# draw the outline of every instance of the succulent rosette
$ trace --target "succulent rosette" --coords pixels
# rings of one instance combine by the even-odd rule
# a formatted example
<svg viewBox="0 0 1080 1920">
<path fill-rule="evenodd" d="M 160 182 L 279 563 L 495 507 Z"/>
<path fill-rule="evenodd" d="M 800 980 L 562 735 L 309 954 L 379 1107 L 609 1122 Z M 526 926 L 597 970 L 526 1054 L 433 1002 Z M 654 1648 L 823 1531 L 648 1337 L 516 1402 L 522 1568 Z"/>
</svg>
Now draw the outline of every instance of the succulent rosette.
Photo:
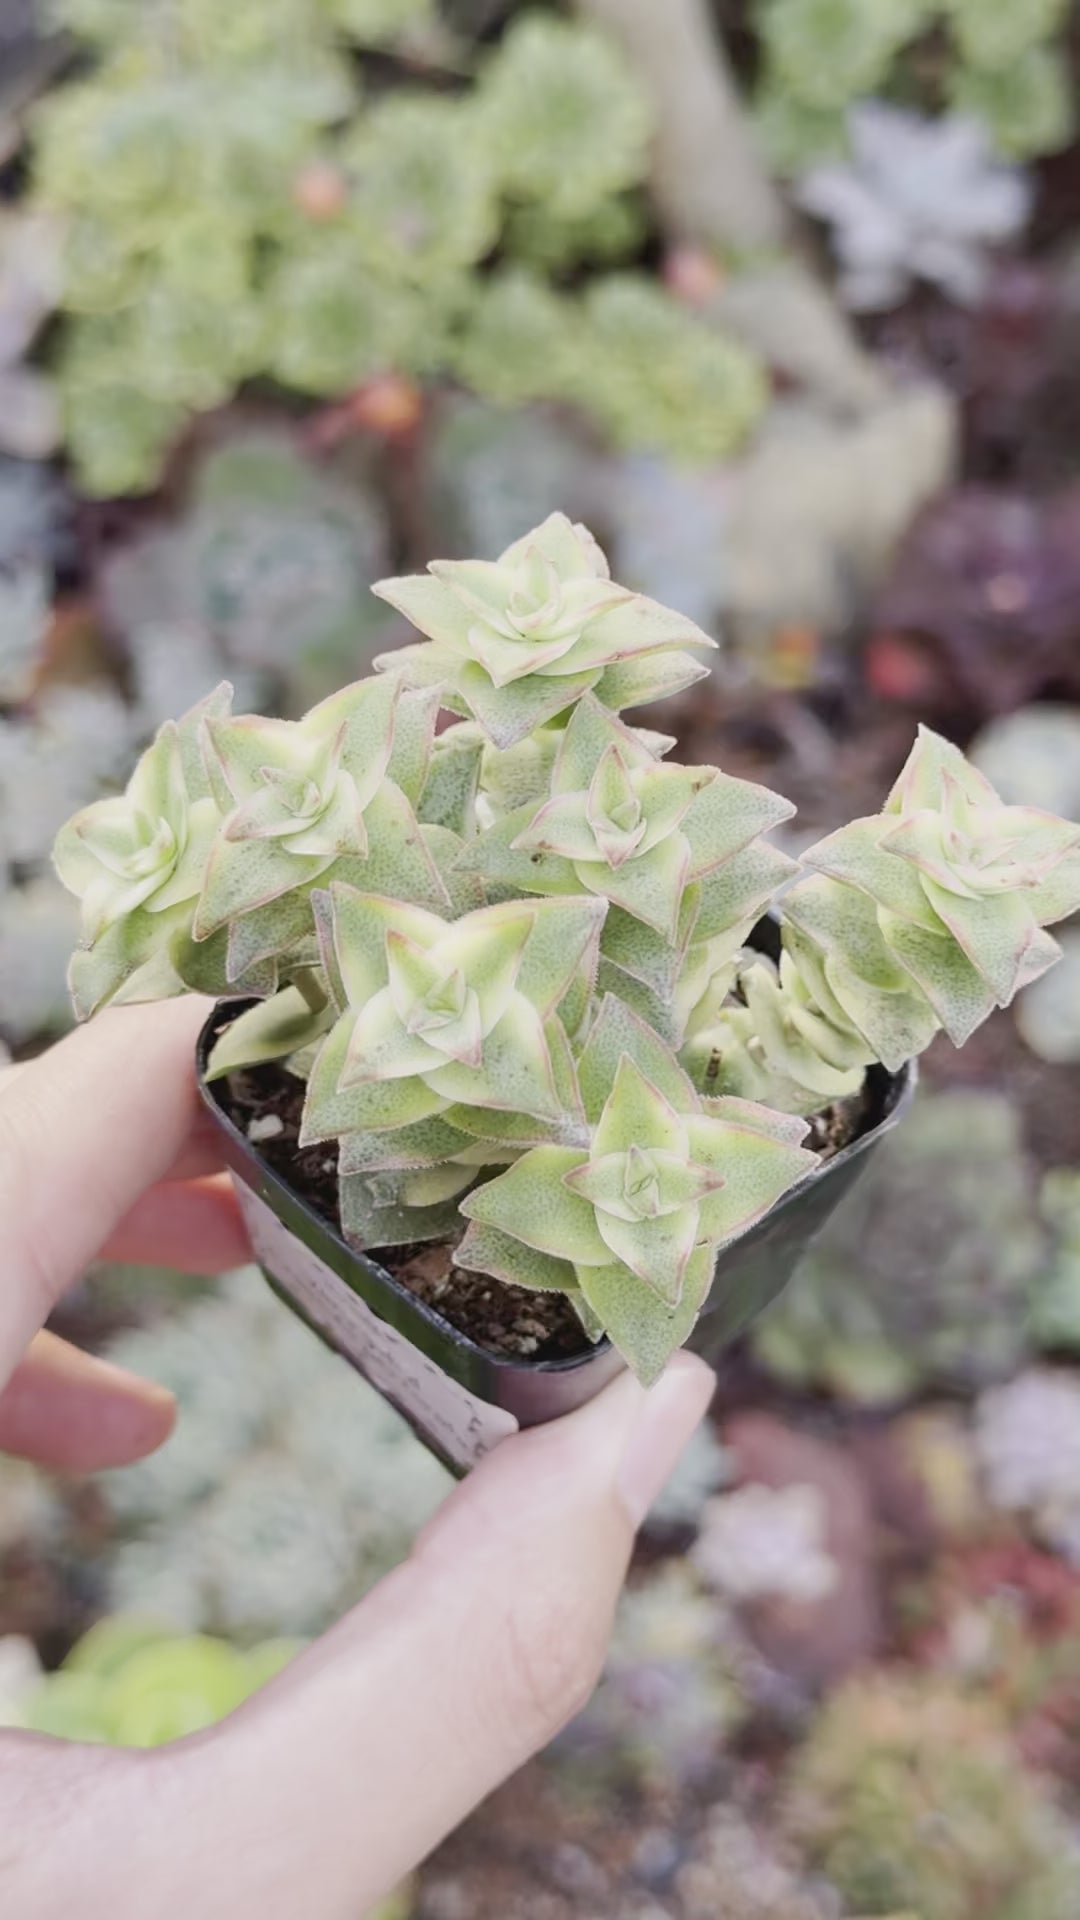
<svg viewBox="0 0 1080 1920">
<path fill-rule="evenodd" d="M 553 1015 L 575 980 L 594 976 L 604 903 L 586 900 L 505 902 L 449 920 L 420 908 L 337 885 L 319 903 L 325 967 L 340 1014 L 315 1063 L 308 1089 L 303 1138 L 305 1142 L 386 1128 L 394 1129 L 461 1107 L 494 1109 L 559 1124 L 573 1095 L 573 1072 L 565 1030 Z"/>
<path fill-rule="evenodd" d="M 428 637 L 426 642 L 383 655 L 376 664 L 419 685 L 443 684 L 449 704 L 478 722 L 495 747 L 510 748 L 593 688 L 602 704 L 616 710 L 640 704 L 690 684 L 707 671 L 683 650 L 716 645 L 693 622 L 613 582 L 603 554 L 588 530 L 555 513 L 530 535 L 510 546 L 496 561 L 433 561 L 425 575 L 383 580 L 372 588 Z"/>
<path fill-rule="evenodd" d="M 1061 948 L 1045 928 L 1080 909 L 1080 827 L 1036 808 L 1008 806 L 954 745 L 923 727 L 881 814 L 852 822 L 803 854 L 807 875 L 783 896 L 784 959 L 777 979 L 757 960 L 741 975 L 739 1004 L 720 1009 L 711 1034 L 713 1064 L 722 1084 L 811 1111 L 816 1103 L 852 1090 L 850 1076 L 876 1059 L 895 1071 L 942 1029 L 960 1046 L 983 1020 L 1056 962 Z M 700 1074 L 705 1064 L 700 1046 L 692 1066 Z"/>
<path fill-rule="evenodd" d="M 188 931 L 220 817 L 198 750 L 197 731 L 203 717 L 222 702 L 215 696 L 180 723 L 166 722 L 141 758 L 123 794 L 93 802 L 65 824 L 55 841 L 54 858 L 59 877 L 81 903 L 81 939 L 68 974 L 76 1010 L 81 1019 L 126 989 L 135 998 L 144 984 L 151 994 L 182 987 L 171 956 Z"/>
<path fill-rule="evenodd" d="M 459 1209 L 472 1223 L 457 1253 L 458 1264 L 477 1267 L 522 1286 L 558 1288 L 579 1299 L 587 1322 L 605 1330 L 645 1382 L 654 1379 L 692 1328 L 711 1286 L 717 1249 L 761 1217 L 778 1198 L 816 1166 L 816 1157 L 801 1146 L 805 1124 L 740 1100 L 703 1100 L 658 1037 L 613 997 L 607 998 L 578 1062 L 586 1131 L 578 1145 L 541 1144 L 526 1151 L 507 1171 L 470 1191 Z"/>
</svg>

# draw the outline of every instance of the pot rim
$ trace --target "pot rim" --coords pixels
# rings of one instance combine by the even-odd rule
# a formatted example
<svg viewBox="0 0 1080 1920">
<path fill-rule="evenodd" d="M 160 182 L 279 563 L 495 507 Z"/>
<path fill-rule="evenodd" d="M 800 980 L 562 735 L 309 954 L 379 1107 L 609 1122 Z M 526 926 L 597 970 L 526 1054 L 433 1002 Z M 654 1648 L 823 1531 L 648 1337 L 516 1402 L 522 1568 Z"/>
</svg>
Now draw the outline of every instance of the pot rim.
<svg viewBox="0 0 1080 1920">
<path fill-rule="evenodd" d="M 497 1353 L 483 1347 L 414 1294 L 370 1251 L 354 1247 L 345 1238 L 338 1223 L 329 1219 L 263 1157 L 229 1113 L 204 1075 L 211 1046 L 227 1020 L 253 1002 L 244 995 L 218 999 L 199 1036 L 196 1049 L 197 1085 L 201 1101 L 233 1151 L 225 1156 L 231 1171 L 256 1191 L 269 1189 L 285 1196 L 290 1209 L 302 1215 L 317 1238 L 329 1238 L 343 1260 L 367 1272 L 380 1288 L 388 1288 L 405 1312 L 427 1328 L 434 1345 L 448 1342 L 473 1361 L 504 1375 L 569 1375 L 605 1359 L 614 1351 L 606 1336 L 578 1354 L 549 1360 L 521 1358 Z M 877 1118 L 837 1154 L 813 1168 L 760 1218 L 717 1250 L 717 1263 L 749 1242 L 754 1233 L 798 1203 L 810 1189 L 839 1172 L 895 1126 L 911 1104 L 918 1076 L 917 1063 L 913 1058 L 894 1075 L 876 1064 L 867 1070 L 876 1094 Z"/>
</svg>

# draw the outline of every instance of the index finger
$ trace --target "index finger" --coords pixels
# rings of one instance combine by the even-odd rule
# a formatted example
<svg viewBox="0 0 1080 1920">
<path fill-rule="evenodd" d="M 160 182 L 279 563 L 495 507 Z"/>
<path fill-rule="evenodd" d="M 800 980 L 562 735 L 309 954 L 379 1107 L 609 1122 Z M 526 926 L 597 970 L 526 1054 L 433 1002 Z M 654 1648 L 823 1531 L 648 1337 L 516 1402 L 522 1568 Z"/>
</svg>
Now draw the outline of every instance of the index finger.
<svg viewBox="0 0 1080 1920">
<path fill-rule="evenodd" d="M 198 1126 L 199 1107 L 194 1070 L 194 1045 L 210 1005 L 201 997 L 107 1011 L 59 1043 L 0 1088 L 0 1245 L 4 1259 L 0 1286 L 0 1382 L 6 1376 L 65 1288 L 78 1278 L 144 1190 L 175 1169 Z"/>
</svg>

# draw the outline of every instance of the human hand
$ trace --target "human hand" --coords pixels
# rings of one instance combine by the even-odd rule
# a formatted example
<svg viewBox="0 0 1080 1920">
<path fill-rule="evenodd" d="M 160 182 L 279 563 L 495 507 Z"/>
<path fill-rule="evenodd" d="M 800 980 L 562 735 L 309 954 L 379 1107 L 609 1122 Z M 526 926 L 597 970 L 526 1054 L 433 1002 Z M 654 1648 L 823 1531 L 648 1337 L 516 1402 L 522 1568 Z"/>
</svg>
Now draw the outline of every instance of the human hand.
<svg viewBox="0 0 1080 1920">
<path fill-rule="evenodd" d="M 70 1745 L 30 1734 L 0 1734 L 0 1911 L 33 1920 L 86 1911 L 115 1920 L 356 1920 L 572 1715 L 594 1686 L 635 1531 L 705 1410 L 714 1381 L 704 1363 L 682 1354 L 650 1394 L 625 1374 L 580 1413 L 507 1441 L 449 1499 L 404 1565 L 283 1674 L 220 1726 L 151 1753 Z M 191 1062 L 206 1004 L 185 1000 L 106 1013 L 32 1064 L 0 1077 L 0 1217 L 5 1255 L 0 1318 L 0 1446 L 69 1470 L 95 1470 L 135 1459 L 166 1439 L 175 1417 L 172 1397 L 39 1331 L 54 1303 L 97 1254 L 212 1273 L 248 1258 L 238 1212 L 200 1115 Z"/>
</svg>

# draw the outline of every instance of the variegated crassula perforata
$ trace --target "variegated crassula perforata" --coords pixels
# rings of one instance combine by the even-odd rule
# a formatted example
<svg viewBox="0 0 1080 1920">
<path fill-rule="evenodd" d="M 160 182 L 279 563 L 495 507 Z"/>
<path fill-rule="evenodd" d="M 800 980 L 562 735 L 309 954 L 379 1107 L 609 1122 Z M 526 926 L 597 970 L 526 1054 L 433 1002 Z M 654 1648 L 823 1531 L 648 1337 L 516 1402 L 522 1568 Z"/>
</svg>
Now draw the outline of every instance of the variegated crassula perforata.
<svg viewBox="0 0 1080 1920">
<path fill-rule="evenodd" d="M 816 1169 L 806 1117 L 859 1090 L 872 1062 L 896 1070 L 943 1028 L 957 1044 L 1058 957 L 1046 927 L 1080 908 L 1080 827 L 1030 809 L 1005 806 L 954 746 L 924 729 L 881 815 L 843 827 L 794 862 L 766 837 L 794 811 L 774 793 L 709 766 L 678 765 L 670 738 L 627 723 L 622 712 L 689 685 L 707 671 L 692 651 L 714 644 L 687 619 L 613 583 L 593 536 L 557 513 L 493 562 L 451 561 L 375 588 L 424 635 L 295 723 L 233 714 L 227 686 L 157 736 L 122 794 L 85 808 L 58 835 L 56 867 L 82 903 L 82 939 L 70 972 L 76 1011 L 192 990 L 250 999 L 216 1044 L 210 1075 L 275 1060 L 306 1083 L 301 1145 L 337 1143 L 342 1232 L 360 1249 L 449 1239 L 458 1265 L 512 1285 L 564 1292 L 592 1341 L 606 1335 L 646 1382 L 689 1335 L 713 1283 L 716 1254 Z M 771 907 L 782 924 L 780 965 L 746 946 L 753 924 Z"/>
</svg>

